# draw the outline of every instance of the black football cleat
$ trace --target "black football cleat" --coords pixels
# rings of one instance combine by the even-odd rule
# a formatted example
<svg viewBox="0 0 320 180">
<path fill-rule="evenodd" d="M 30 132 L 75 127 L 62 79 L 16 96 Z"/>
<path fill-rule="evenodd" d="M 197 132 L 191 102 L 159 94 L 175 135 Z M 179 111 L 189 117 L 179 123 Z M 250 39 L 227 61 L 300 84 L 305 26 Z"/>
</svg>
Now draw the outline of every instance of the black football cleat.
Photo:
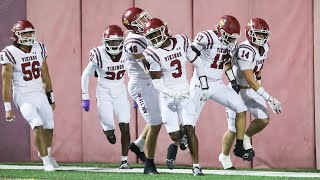
<svg viewBox="0 0 320 180">
<path fill-rule="evenodd" d="M 160 174 L 157 170 L 155 165 L 153 159 L 146 159 L 146 160 L 144 168 L 144 174 L 149 174 L 151 175 L 156 174 Z"/>
<path fill-rule="evenodd" d="M 250 161 L 253 160 L 254 155 L 254 151 L 252 150 L 247 150 L 243 149 L 235 148 L 233 152 L 235 156 L 239 157 L 246 161 Z"/>
<path fill-rule="evenodd" d="M 141 152 L 139 147 L 135 144 L 134 143 L 133 141 L 132 144 L 131 142 L 128 148 L 132 151 L 132 152 L 136 154 L 141 161 L 144 162 L 146 161 L 146 157 L 144 152 Z"/>
<path fill-rule="evenodd" d="M 145 167 L 144 170 L 144 174 L 151 174 L 149 175 L 156 174 L 160 174 L 156 169 L 155 167 Z"/>
</svg>

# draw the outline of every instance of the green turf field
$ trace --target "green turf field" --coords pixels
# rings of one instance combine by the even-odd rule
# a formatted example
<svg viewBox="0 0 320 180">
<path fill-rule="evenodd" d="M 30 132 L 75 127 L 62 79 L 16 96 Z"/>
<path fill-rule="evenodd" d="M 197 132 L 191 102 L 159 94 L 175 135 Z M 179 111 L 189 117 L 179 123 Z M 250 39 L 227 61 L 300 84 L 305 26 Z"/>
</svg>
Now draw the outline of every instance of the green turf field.
<svg viewBox="0 0 320 180">
<path fill-rule="evenodd" d="M 87 179 L 99 180 L 102 179 L 107 180 L 120 179 L 124 179 L 128 180 L 132 179 L 141 180 L 147 179 L 164 180 L 189 179 L 206 179 L 223 180 L 227 179 L 238 180 L 270 180 L 305 179 L 320 179 L 318 178 L 305 178 L 283 177 L 275 177 L 255 176 L 233 175 L 227 175 L 207 174 L 202 177 L 194 177 L 192 174 L 190 168 L 190 174 L 168 173 L 163 173 L 159 175 L 145 175 L 141 173 L 125 173 L 95 172 L 91 172 L 71 170 L 60 170 L 53 172 L 45 172 L 41 170 L 29 170 L 21 169 L 17 170 L 9 169 L 0 169 L 0 179 L 66 179 L 70 180 Z M 78 164 L 68 163 L 60 163 L 61 166 L 97 167 L 102 168 L 116 168 L 119 166 L 117 164 L 83 163 Z M 2 165 L 35 165 L 39 166 L 42 163 L 0 163 Z M 319 171 L 313 170 L 286 170 L 286 172 L 306 172 L 319 173 Z M 137 168 L 142 168 L 142 165 L 131 165 L 132 167 Z M 278 171 L 285 172 L 284 170 L 271 170 L 274 171 Z M 254 172 L 257 170 L 252 170 L 250 171 Z M 164 168 L 163 166 L 158 168 Z M 185 167 L 179 167 L 182 168 L 187 168 Z M 245 169 L 246 171 L 249 169 Z"/>
</svg>

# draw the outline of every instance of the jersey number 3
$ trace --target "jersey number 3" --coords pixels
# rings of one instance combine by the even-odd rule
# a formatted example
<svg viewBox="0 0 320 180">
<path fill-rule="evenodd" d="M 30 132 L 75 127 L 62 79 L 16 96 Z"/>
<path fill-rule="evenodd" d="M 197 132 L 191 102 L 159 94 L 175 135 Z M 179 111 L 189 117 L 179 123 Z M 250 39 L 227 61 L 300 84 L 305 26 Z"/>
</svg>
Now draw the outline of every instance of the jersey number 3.
<svg viewBox="0 0 320 180">
<path fill-rule="evenodd" d="M 174 78 L 178 78 L 182 76 L 182 71 L 181 67 L 182 68 L 180 60 L 176 59 L 170 62 L 170 64 L 171 67 L 176 67 L 175 72 L 172 73 L 172 75 Z"/>
<path fill-rule="evenodd" d="M 40 76 L 40 65 L 39 61 L 31 61 L 33 62 L 28 62 L 21 64 L 23 74 L 24 74 L 23 78 L 25 81 L 29 81 L 33 79 L 38 79 Z"/>
</svg>

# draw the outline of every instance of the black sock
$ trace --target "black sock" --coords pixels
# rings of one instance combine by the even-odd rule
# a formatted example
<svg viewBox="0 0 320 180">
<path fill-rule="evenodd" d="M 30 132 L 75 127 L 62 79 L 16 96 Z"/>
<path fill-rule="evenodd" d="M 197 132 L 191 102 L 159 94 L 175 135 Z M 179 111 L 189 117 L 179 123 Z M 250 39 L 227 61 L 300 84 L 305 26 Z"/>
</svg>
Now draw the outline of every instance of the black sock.
<svg viewBox="0 0 320 180">
<path fill-rule="evenodd" d="M 236 142 L 236 148 L 243 149 L 243 140 L 237 139 Z"/>
<path fill-rule="evenodd" d="M 146 165 L 148 166 L 152 166 L 154 163 L 154 159 L 152 159 L 146 158 Z"/>
</svg>

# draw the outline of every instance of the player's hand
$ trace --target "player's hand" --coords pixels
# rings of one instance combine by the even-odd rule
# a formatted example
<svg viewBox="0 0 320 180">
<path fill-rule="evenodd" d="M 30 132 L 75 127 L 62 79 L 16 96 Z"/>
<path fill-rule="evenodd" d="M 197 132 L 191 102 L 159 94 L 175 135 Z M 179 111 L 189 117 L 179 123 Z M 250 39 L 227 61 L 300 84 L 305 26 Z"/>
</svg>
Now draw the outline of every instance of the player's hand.
<svg viewBox="0 0 320 180">
<path fill-rule="evenodd" d="M 171 97 L 175 99 L 173 100 L 179 100 L 177 101 L 185 99 L 190 98 L 190 96 L 189 92 L 187 93 L 177 92 L 173 92 L 168 96 L 172 96 Z"/>
<path fill-rule="evenodd" d="M 53 111 L 54 111 L 56 107 L 55 103 L 51 104 L 50 104 Z"/>
<path fill-rule="evenodd" d="M 200 101 L 204 102 L 209 99 L 210 95 L 209 97 L 209 90 L 207 89 L 202 89 L 202 94 L 200 98 Z"/>
<path fill-rule="evenodd" d="M 240 86 L 239 85 L 236 81 L 236 80 L 232 81 L 231 80 L 231 85 L 234 90 L 239 94 L 240 90 Z"/>
<path fill-rule="evenodd" d="M 270 107 L 275 114 L 280 114 L 281 112 L 281 103 L 276 99 L 270 96 L 270 97 L 267 101 Z"/>
<path fill-rule="evenodd" d="M 11 122 L 15 120 L 15 116 L 13 114 L 12 110 L 8 110 L 10 111 L 6 111 L 6 121 Z"/>
<path fill-rule="evenodd" d="M 82 100 L 82 108 L 86 111 L 88 112 L 90 109 L 90 100 L 89 99 L 87 100 Z"/>
</svg>

